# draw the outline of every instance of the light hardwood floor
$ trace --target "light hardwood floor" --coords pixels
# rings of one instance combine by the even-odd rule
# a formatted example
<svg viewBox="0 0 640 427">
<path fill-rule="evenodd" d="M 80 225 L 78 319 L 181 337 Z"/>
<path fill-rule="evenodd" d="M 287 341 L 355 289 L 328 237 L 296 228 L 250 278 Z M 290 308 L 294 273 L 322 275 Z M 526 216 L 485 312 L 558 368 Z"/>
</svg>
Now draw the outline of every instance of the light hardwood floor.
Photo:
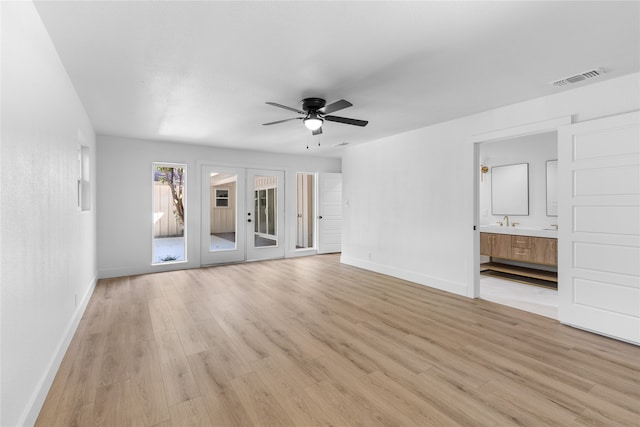
<svg viewBox="0 0 640 427">
<path fill-rule="evenodd" d="M 337 255 L 318 256 L 101 280 L 98 285 L 58 373 L 38 419 L 37 426 L 325 426 L 402 426 L 617 425 L 638 426 L 640 422 L 640 348 L 561 325 L 557 321 L 482 300 L 472 300 L 340 264 Z"/>
</svg>

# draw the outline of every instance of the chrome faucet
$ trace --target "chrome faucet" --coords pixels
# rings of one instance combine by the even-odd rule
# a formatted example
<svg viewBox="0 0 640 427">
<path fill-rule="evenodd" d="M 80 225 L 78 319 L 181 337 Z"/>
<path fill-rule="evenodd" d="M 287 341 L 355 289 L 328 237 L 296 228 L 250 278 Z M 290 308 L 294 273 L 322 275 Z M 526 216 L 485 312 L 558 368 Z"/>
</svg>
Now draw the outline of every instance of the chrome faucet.
<svg viewBox="0 0 640 427">
<path fill-rule="evenodd" d="M 508 216 L 505 215 L 503 218 L 506 222 L 506 226 L 509 227 L 509 220 Z"/>
</svg>

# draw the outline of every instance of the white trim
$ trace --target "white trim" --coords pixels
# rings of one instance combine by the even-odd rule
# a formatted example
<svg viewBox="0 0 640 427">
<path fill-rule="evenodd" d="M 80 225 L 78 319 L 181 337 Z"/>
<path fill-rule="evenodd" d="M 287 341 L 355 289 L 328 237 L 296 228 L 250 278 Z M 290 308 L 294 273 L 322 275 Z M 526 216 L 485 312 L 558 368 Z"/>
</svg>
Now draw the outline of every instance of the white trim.
<svg viewBox="0 0 640 427">
<path fill-rule="evenodd" d="M 571 124 L 571 116 L 564 116 L 562 117 L 525 124 L 518 126 L 476 135 L 475 135 L 470 138 L 470 142 L 477 143 L 507 139 L 547 132 L 554 131 L 563 126 Z"/>
<path fill-rule="evenodd" d="M 285 258 L 293 258 L 297 257 L 308 256 L 317 255 L 317 250 L 314 248 L 299 248 L 292 251 L 290 251 L 285 254 Z"/>
<path fill-rule="evenodd" d="M 45 372 L 39 381 L 34 391 L 25 408 L 24 412 L 20 418 L 18 425 L 35 425 L 37 419 L 63 359 L 74 335 L 87 307 L 89 301 L 95 289 L 98 278 L 94 277 L 90 285 L 75 311 L 53 354 Z"/>
<path fill-rule="evenodd" d="M 463 296 L 466 296 L 468 287 L 465 283 L 458 283 L 444 280 L 427 275 L 414 272 L 378 264 L 370 261 L 366 261 L 342 255 L 340 259 L 341 263 L 397 278 L 428 287 L 444 291 Z"/>
<path fill-rule="evenodd" d="M 561 127 L 572 124 L 572 116 L 565 116 L 556 118 L 521 125 L 472 136 L 467 139 L 465 150 L 471 150 L 473 162 L 472 168 L 473 174 L 471 182 L 473 198 L 472 211 L 469 216 L 471 227 L 470 225 L 469 230 L 472 234 L 471 241 L 467 258 L 471 263 L 472 268 L 470 269 L 468 285 L 465 294 L 471 298 L 478 298 L 480 294 L 479 282 L 480 278 L 479 269 L 479 201 L 478 193 L 479 164 L 479 144 L 484 142 L 495 141 L 547 132 L 557 131 Z"/>
</svg>

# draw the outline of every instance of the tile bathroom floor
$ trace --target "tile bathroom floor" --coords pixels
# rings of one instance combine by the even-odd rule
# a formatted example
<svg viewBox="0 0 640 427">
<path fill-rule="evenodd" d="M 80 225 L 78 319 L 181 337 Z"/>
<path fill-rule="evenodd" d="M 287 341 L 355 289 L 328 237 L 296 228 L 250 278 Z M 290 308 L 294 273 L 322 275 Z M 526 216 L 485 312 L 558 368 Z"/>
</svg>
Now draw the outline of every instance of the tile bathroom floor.
<svg viewBox="0 0 640 427">
<path fill-rule="evenodd" d="M 480 298 L 500 304 L 530 312 L 551 318 L 557 319 L 558 296 L 558 291 L 554 289 L 531 285 L 480 274 Z"/>
</svg>

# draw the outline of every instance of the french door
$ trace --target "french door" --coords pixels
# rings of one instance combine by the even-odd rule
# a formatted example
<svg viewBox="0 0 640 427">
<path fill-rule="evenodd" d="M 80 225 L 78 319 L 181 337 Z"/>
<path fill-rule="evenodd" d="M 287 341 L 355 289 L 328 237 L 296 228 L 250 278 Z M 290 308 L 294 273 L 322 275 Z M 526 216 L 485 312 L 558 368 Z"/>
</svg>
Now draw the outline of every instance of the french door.
<svg viewBox="0 0 640 427">
<path fill-rule="evenodd" d="M 284 171 L 247 169 L 247 190 L 246 194 L 247 202 L 245 221 L 247 225 L 246 259 L 253 260 L 284 258 Z"/>
<path fill-rule="evenodd" d="M 206 265 L 254 260 L 279 258 L 284 257 L 284 171 L 221 167 L 210 165 L 202 165 L 201 264 Z"/>
</svg>

